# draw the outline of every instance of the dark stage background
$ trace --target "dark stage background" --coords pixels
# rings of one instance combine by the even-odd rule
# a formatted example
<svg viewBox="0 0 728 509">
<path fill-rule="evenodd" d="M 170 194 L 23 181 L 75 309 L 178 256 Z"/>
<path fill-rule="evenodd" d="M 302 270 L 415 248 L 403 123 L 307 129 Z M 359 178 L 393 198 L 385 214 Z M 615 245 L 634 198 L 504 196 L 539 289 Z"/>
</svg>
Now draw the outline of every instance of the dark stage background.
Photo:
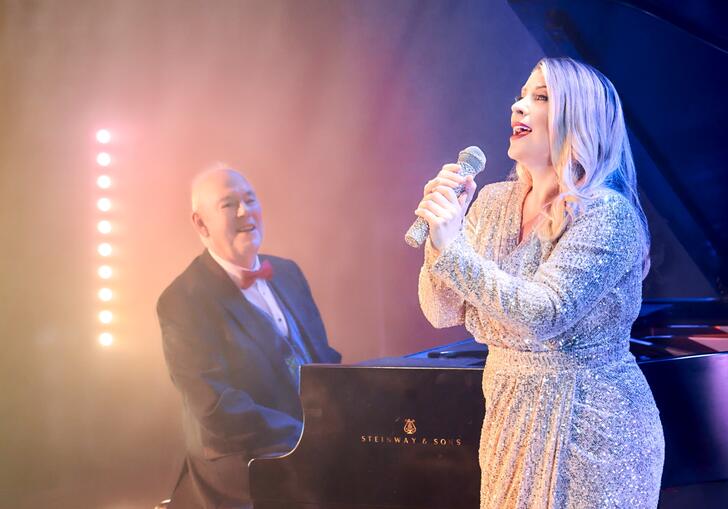
<svg viewBox="0 0 728 509">
<path fill-rule="evenodd" d="M 202 250 L 189 222 L 188 185 L 193 174 L 218 159 L 244 171 L 260 194 L 266 226 L 264 251 L 296 259 L 307 274 L 334 346 L 343 353 L 345 362 L 408 353 L 468 336 L 462 328 L 436 332 L 426 323 L 417 306 L 416 283 L 422 255 L 402 242 L 425 181 L 467 145 L 479 144 L 490 158 L 479 185 L 503 179 L 512 167 L 507 157 L 510 105 L 542 51 L 504 1 L 341 1 L 39 0 L 0 2 L 1 135 L 0 140 L 0 223 L 3 233 L 0 331 L 3 343 L 0 376 L 0 506 L 18 508 L 147 508 L 168 495 L 182 457 L 178 397 L 165 371 L 154 307 L 159 293 Z M 103 215 L 113 223 L 110 233 L 114 321 L 105 329 L 98 322 L 98 264 L 96 223 Z M 105 194 L 96 187 L 98 142 L 93 137 L 99 127 L 111 130 L 112 188 Z M 111 196 L 113 208 L 104 215 L 95 208 L 99 196 Z M 96 341 L 100 330 L 112 331 L 115 343 L 105 348 Z"/>
</svg>

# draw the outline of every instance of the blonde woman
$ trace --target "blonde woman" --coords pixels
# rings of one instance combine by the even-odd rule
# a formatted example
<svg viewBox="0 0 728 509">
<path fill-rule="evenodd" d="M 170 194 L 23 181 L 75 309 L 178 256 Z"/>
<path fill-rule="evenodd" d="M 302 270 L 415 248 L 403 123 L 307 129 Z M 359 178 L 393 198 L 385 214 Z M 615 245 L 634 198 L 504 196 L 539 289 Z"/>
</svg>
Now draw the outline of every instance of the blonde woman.
<svg viewBox="0 0 728 509">
<path fill-rule="evenodd" d="M 517 162 L 513 180 L 484 186 L 466 217 L 464 214 L 476 189 L 472 177 L 460 178 L 457 165 L 447 165 L 426 187 L 416 213 L 431 226 L 419 282 L 420 307 L 435 328 L 464 324 L 478 341 L 490 346 L 483 379 L 486 412 L 480 444 L 481 508 L 656 508 L 664 457 L 664 441 L 659 416 L 649 387 L 629 350 L 630 328 L 640 309 L 642 281 L 649 268 L 649 234 L 636 189 L 635 171 L 619 98 L 611 82 L 595 69 L 571 59 L 546 59 L 537 64 L 511 109 L 512 133 L 508 155 Z M 452 189 L 463 183 L 467 191 L 457 198 Z"/>
</svg>

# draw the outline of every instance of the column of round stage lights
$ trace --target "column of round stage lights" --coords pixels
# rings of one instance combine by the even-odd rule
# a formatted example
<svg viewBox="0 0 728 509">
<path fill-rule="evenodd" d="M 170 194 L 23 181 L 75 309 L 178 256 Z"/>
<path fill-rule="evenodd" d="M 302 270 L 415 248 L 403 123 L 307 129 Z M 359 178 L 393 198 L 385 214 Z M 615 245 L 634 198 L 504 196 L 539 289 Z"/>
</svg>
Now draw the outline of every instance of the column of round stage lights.
<svg viewBox="0 0 728 509">
<path fill-rule="evenodd" d="M 97 196 L 96 207 L 99 215 L 97 225 L 97 231 L 100 236 L 100 240 L 97 246 L 97 252 L 101 261 L 96 272 L 101 282 L 97 295 L 101 305 L 98 315 L 98 320 L 103 327 L 98 336 L 98 340 L 101 345 L 107 347 L 113 343 L 114 338 L 109 329 L 114 316 L 109 306 L 113 298 L 113 291 L 109 283 L 113 275 L 113 269 L 108 261 L 114 251 L 109 238 L 112 232 L 112 224 L 108 218 L 112 209 L 112 202 L 109 196 L 113 181 L 107 172 L 112 161 L 111 155 L 106 151 L 106 146 L 111 142 L 111 133 L 105 129 L 96 131 L 96 141 L 101 145 L 101 149 L 96 156 L 96 160 L 99 170 L 96 181 L 99 192 Z"/>
</svg>

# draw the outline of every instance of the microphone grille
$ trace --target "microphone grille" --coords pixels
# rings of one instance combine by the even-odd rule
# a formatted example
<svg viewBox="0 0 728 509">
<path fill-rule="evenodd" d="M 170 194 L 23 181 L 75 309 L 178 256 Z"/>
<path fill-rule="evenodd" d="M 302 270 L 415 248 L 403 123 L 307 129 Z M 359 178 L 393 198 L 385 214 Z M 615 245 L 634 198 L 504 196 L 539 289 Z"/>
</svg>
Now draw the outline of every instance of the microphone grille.
<svg viewBox="0 0 728 509">
<path fill-rule="evenodd" d="M 475 175 L 479 173 L 483 170 L 486 163 L 486 157 L 483 151 L 478 146 L 470 146 L 460 152 L 458 158 L 458 162 L 463 168 L 462 175 Z"/>
</svg>

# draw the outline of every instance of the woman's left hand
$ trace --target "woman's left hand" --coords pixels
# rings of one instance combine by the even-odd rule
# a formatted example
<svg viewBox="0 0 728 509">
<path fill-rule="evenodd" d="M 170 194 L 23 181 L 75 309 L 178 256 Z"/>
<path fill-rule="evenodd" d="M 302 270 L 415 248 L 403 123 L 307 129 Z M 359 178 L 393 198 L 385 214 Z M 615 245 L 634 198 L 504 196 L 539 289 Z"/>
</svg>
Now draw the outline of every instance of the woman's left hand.
<svg viewBox="0 0 728 509">
<path fill-rule="evenodd" d="M 476 185 L 472 176 L 463 177 L 457 174 L 454 168 L 448 167 L 453 165 L 446 165 L 435 180 L 431 181 L 432 186 L 428 185 L 430 192 L 425 195 L 414 213 L 428 222 L 431 242 L 434 248 L 439 251 L 445 248 L 459 233 L 465 213 L 475 193 Z M 464 191 L 458 198 L 453 190 L 454 184 L 453 180 L 464 185 Z"/>
</svg>

